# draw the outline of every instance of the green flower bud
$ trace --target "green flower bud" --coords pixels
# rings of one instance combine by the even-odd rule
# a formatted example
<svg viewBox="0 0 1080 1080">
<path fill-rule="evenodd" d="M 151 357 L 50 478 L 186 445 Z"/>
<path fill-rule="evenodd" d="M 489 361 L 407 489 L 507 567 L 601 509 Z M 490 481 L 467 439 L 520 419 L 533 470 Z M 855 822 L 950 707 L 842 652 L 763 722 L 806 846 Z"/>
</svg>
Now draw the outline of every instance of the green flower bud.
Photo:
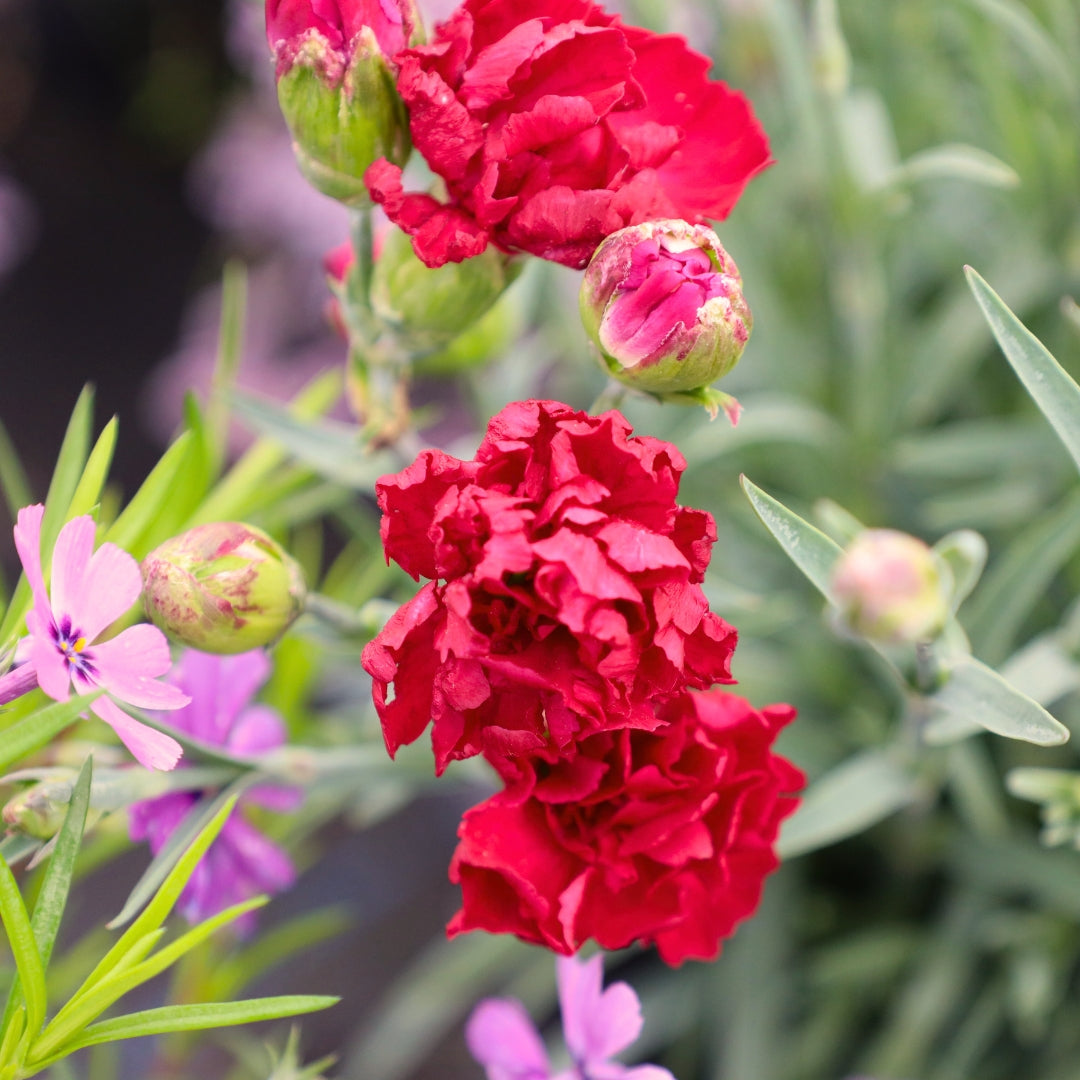
<svg viewBox="0 0 1080 1080">
<path fill-rule="evenodd" d="M 606 371 L 618 381 L 653 394 L 691 394 L 691 399 L 735 366 L 751 333 L 752 317 L 742 293 L 740 273 L 712 230 L 675 219 L 630 226 L 611 235 L 598 247 L 585 273 L 579 297 L 583 323 Z"/>
<path fill-rule="evenodd" d="M 306 590 L 300 567 L 267 533 L 244 523 L 226 522 L 199 525 L 157 547 L 142 562 L 144 606 L 151 620 L 172 638 L 205 652 L 233 655 L 270 644 L 279 638 L 303 609 Z"/>
<path fill-rule="evenodd" d="M 451 262 L 434 269 L 428 267 L 416 256 L 408 234 L 393 228 L 388 234 L 375 262 L 370 297 L 373 312 L 397 336 L 403 347 L 417 357 L 443 349 L 482 319 L 520 273 L 524 261 L 504 255 L 492 246 L 479 255 L 458 263 Z"/>
<path fill-rule="evenodd" d="M 943 566 L 930 548 L 919 539 L 898 531 L 886 529 L 868 529 L 857 536 L 838 561 L 833 573 L 830 590 L 848 625 L 859 634 L 882 643 L 915 643 L 934 639 L 943 629 L 948 613 L 945 584 L 942 579 Z"/>
<path fill-rule="evenodd" d="M 316 189 L 351 206 L 368 205 L 368 194 L 362 178 L 367 167 L 382 157 L 399 166 L 406 161 L 411 148 L 406 107 L 396 89 L 396 74 L 389 59 L 414 39 L 418 25 L 413 0 L 393 0 L 387 4 L 363 5 L 343 1 L 319 7 L 303 0 L 269 0 L 267 7 L 267 33 L 276 64 L 279 103 L 294 140 L 294 148 L 301 170 Z"/>
</svg>

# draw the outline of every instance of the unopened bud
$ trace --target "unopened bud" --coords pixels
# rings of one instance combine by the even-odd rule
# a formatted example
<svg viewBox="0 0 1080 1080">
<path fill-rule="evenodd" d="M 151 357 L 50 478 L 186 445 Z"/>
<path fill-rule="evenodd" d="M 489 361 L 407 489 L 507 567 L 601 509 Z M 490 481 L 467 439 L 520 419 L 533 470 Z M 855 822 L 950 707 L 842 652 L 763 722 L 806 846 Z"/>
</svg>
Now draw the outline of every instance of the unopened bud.
<svg viewBox="0 0 1080 1080">
<path fill-rule="evenodd" d="M 366 205 L 369 198 L 361 177 L 371 162 L 384 157 L 395 164 L 404 164 L 410 150 L 407 112 L 397 89 L 392 57 L 412 41 L 419 25 L 413 0 L 266 0 L 267 35 L 276 66 L 279 103 L 293 137 L 298 162 L 307 179 L 322 192 L 350 205 Z"/>
<path fill-rule="evenodd" d="M 838 561 L 831 582 L 832 595 L 852 629 L 870 639 L 894 643 L 932 640 L 942 630 L 948 613 L 941 565 L 931 549 L 919 539 L 898 531 L 886 529 L 869 529 L 857 536 Z"/>
<path fill-rule="evenodd" d="M 491 308 L 520 272 L 522 260 L 505 255 L 492 246 L 479 255 L 457 263 L 451 262 L 434 269 L 428 267 L 416 256 L 409 236 L 396 228 L 389 232 L 374 265 L 370 299 L 374 313 L 412 355 L 419 356 L 442 349 L 476 324 Z"/>
<path fill-rule="evenodd" d="M 250 525 L 232 522 L 199 525 L 157 547 L 142 562 L 144 606 L 151 620 L 171 637 L 202 651 L 221 654 L 241 653 L 276 641 L 302 611 L 306 592 L 301 568 L 269 535 Z"/>
<path fill-rule="evenodd" d="M 675 219 L 630 226 L 611 235 L 599 246 L 585 272 L 579 299 L 584 328 L 598 349 L 604 368 L 618 381 L 657 395 L 701 390 L 733 369 L 750 335 L 753 317 L 743 296 L 738 269 L 711 229 Z"/>
</svg>

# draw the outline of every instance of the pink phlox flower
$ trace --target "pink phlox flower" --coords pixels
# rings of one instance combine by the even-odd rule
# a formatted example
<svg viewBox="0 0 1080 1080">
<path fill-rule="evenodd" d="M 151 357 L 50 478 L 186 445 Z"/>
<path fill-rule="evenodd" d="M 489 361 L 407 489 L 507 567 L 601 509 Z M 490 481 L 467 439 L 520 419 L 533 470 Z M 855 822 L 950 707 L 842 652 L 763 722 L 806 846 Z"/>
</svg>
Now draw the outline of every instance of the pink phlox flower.
<svg viewBox="0 0 1080 1080">
<path fill-rule="evenodd" d="M 155 710 L 173 710 L 187 704 L 188 698 L 179 688 L 157 680 L 171 668 L 170 650 L 163 632 L 147 624 L 132 626 L 106 641 L 98 640 L 108 626 L 127 612 L 140 596 L 143 581 L 135 558 L 115 545 L 107 542 L 94 551 L 95 523 L 88 514 L 74 518 L 62 527 L 53 550 L 51 588 L 45 586 L 40 549 L 43 506 L 39 504 L 20 509 L 14 531 L 15 544 L 33 594 L 33 608 L 27 616 L 29 645 L 25 652 L 43 691 L 58 702 L 68 700 L 72 687 L 80 694 L 102 689 L 126 705 Z M 149 769 L 173 769 L 183 752 L 177 741 L 126 714 L 110 697 L 102 696 L 90 705 L 93 712 L 111 726 L 136 759 Z"/>
<path fill-rule="evenodd" d="M 626 1066 L 610 1059 L 637 1039 L 643 1023 L 638 997 L 630 986 L 620 981 L 602 990 L 603 958 L 599 955 L 582 962 L 566 957 L 556 958 L 559 999 L 565 1038 L 572 1064 L 568 1069 L 554 1072 L 540 1036 L 521 1003 L 513 999 L 488 999 L 477 1005 L 466 1026 L 466 1040 L 471 1054 L 485 1068 L 488 1080 L 674 1080 L 669 1070 L 654 1065 Z"/>
<path fill-rule="evenodd" d="M 262 649 L 227 657 L 189 650 L 184 653 L 170 678 L 190 697 L 189 705 L 170 715 L 169 722 L 198 741 L 224 749 L 237 756 L 254 757 L 274 749 L 286 742 L 286 730 L 277 712 L 251 700 L 270 673 L 271 663 Z M 179 909 L 192 924 L 203 921 L 228 907 L 262 893 L 276 893 L 292 885 L 296 873 L 289 856 L 235 811 L 197 868 L 180 897 Z M 134 804 L 129 809 L 129 836 L 134 841 L 147 840 L 156 855 L 199 800 L 198 792 L 176 792 Z M 303 794 L 294 788 L 261 785 L 245 792 L 240 801 L 278 811 L 294 809 Z M 254 913 L 248 913 L 233 925 L 242 935 L 254 929 Z"/>
</svg>

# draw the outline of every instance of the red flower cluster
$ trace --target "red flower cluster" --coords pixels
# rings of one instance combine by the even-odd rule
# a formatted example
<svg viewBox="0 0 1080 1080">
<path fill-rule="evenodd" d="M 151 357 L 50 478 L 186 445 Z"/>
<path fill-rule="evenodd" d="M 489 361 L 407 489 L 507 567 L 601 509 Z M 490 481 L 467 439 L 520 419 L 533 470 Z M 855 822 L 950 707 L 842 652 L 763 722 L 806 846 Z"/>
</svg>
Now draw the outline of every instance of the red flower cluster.
<svg viewBox="0 0 1080 1080">
<path fill-rule="evenodd" d="M 716 955 L 719 940 L 756 907 L 764 876 L 776 865 L 771 845 L 802 776 L 769 749 L 777 731 L 794 714 L 785 706 L 756 713 L 741 699 L 710 687 L 728 682 L 737 632 L 709 610 L 700 586 L 716 534 L 711 515 L 675 505 L 684 460 L 674 446 L 656 439 L 635 436 L 619 412 L 592 417 L 555 402 L 530 401 L 508 405 L 491 423 L 474 460 L 465 462 L 430 449 L 408 468 L 377 483 L 385 552 L 415 577 L 431 579 L 363 651 L 389 752 L 419 737 L 431 721 L 437 772 L 451 760 L 483 753 L 504 779 L 505 791 L 465 814 L 450 874 L 463 885 L 464 908 L 450 925 L 451 933 L 477 928 L 509 932 L 569 954 L 590 936 L 612 949 L 639 939 L 657 943 L 667 962 Z"/>
<path fill-rule="evenodd" d="M 628 729 L 592 735 L 565 753 L 550 749 L 501 763 L 507 789 L 465 813 L 450 875 L 463 886 L 463 908 L 450 923 L 450 934 L 476 929 L 510 933 L 568 955 L 590 937 L 607 949 L 621 948 L 635 940 L 656 944 L 663 959 L 673 966 L 688 958 L 714 959 L 722 939 L 757 908 L 765 876 L 778 865 L 772 847 L 779 825 L 798 805 L 790 795 L 803 786 L 803 774 L 769 749 L 779 729 L 795 716 L 789 706 L 773 706 L 759 712 L 733 693 L 717 690 L 685 694 L 657 710 L 665 726 L 652 732 Z"/>
<path fill-rule="evenodd" d="M 474 256 L 492 242 L 507 252 L 522 251 L 574 267 L 583 267 L 601 240 L 620 228 L 646 220 L 681 218 L 694 223 L 726 217 L 753 175 L 771 163 L 767 140 L 744 96 L 706 77 L 710 60 L 690 50 L 683 39 L 627 26 L 589 0 L 466 0 L 436 32 L 433 43 L 398 53 L 398 89 L 409 108 L 413 144 L 445 183 L 449 202 L 402 190 L 401 170 L 384 159 L 375 162 L 364 176 L 371 193 L 395 223 L 411 234 L 417 255 L 432 267 Z"/>
<path fill-rule="evenodd" d="M 652 438 L 630 438 L 630 425 L 616 411 L 594 418 L 556 402 L 512 403 L 493 419 L 474 461 L 462 462 L 437 450 L 424 451 L 412 466 L 377 483 L 385 551 L 411 575 L 431 579 L 364 650 L 363 663 L 374 679 L 375 698 L 389 752 L 415 740 L 433 720 L 432 740 L 440 773 L 449 760 L 483 753 L 491 759 L 554 747 L 560 751 L 587 733 L 623 728 L 657 728 L 656 706 L 685 690 L 731 681 L 729 666 L 737 632 L 709 610 L 700 586 L 716 530 L 709 514 L 676 506 L 675 498 L 684 460 L 672 445 Z"/>
</svg>

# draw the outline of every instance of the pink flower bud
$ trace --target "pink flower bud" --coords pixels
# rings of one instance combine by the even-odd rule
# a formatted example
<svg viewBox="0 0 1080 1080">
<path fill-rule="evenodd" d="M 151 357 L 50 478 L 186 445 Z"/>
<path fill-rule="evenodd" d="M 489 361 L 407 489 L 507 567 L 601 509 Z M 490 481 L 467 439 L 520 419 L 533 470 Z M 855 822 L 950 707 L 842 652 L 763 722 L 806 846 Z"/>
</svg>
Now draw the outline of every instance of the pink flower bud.
<svg viewBox="0 0 1080 1080">
<path fill-rule="evenodd" d="M 947 616 L 947 608 L 938 560 L 927 545 L 913 536 L 890 529 L 869 529 L 857 536 L 837 563 L 832 580 L 832 594 L 852 629 L 868 638 L 891 643 L 915 642 L 933 639 L 941 630 Z"/>
<path fill-rule="evenodd" d="M 738 269 L 711 229 L 675 219 L 630 226 L 611 235 L 600 245 L 587 268 L 579 295 L 584 328 L 597 346 L 605 368 L 620 382 L 657 394 L 701 390 L 731 370 L 737 362 L 750 335 L 753 320 L 742 293 Z"/>
<path fill-rule="evenodd" d="M 266 0 L 267 37 L 275 63 L 280 106 L 293 136 L 298 163 L 310 182 L 324 193 L 349 204 L 366 204 L 369 198 L 361 176 L 373 161 L 384 157 L 399 165 L 406 160 L 410 147 L 406 109 L 395 88 L 396 70 L 391 62 L 396 53 L 413 42 L 419 25 L 413 0 Z"/>
</svg>

